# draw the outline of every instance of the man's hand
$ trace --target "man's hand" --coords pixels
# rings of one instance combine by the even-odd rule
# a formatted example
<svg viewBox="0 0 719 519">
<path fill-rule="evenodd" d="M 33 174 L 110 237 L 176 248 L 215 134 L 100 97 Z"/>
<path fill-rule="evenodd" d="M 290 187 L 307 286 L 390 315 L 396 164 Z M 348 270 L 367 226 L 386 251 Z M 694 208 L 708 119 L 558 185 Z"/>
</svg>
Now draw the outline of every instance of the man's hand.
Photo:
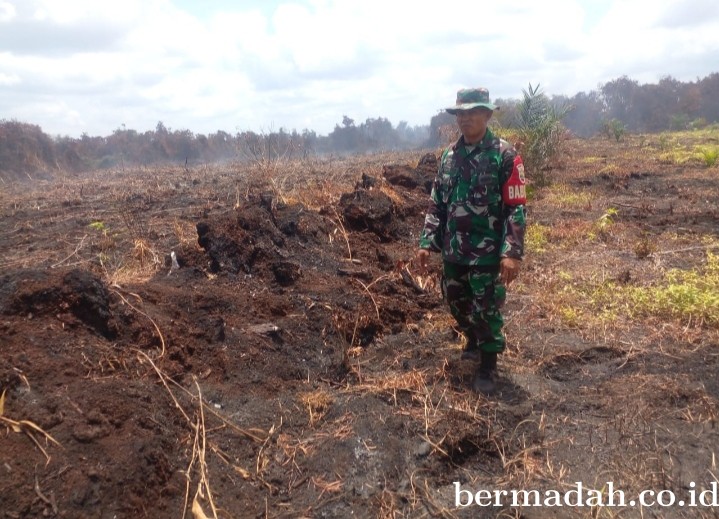
<svg viewBox="0 0 719 519">
<path fill-rule="evenodd" d="M 508 286 L 515 280 L 519 272 L 521 261 L 517 259 L 511 258 L 502 258 L 500 262 L 500 280 L 503 285 Z"/>
<path fill-rule="evenodd" d="M 425 249 L 418 249 L 416 256 L 418 263 L 418 273 L 421 275 L 426 275 L 427 271 L 428 262 L 430 254 L 429 250 Z"/>
</svg>

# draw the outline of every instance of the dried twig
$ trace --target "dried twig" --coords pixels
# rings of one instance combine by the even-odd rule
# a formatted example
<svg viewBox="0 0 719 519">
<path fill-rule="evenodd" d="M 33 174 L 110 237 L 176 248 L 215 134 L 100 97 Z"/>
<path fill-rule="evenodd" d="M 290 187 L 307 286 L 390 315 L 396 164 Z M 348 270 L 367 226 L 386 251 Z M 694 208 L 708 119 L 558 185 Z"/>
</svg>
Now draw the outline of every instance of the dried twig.
<svg viewBox="0 0 719 519">
<path fill-rule="evenodd" d="M 23 432 L 31 439 L 46 458 L 46 466 L 50 461 L 50 457 L 47 452 L 33 434 L 33 431 L 41 434 L 48 440 L 61 447 L 61 444 L 40 427 L 33 422 L 28 420 L 14 420 L 4 416 L 4 407 L 6 390 L 4 390 L 0 396 L 0 423 L 3 423 L 17 433 Z"/>
<path fill-rule="evenodd" d="M 331 220 L 337 224 L 337 228 L 341 233 L 346 243 L 348 251 L 348 260 L 352 261 L 352 251 L 350 245 L 349 239 L 349 235 L 342 223 L 342 219 L 335 209 L 336 220 Z"/>
<path fill-rule="evenodd" d="M 367 285 L 361 281 L 357 279 L 355 280 L 362 286 L 369 296 L 375 308 L 377 318 L 380 319 L 380 314 L 378 305 L 374 297 L 370 291 L 369 290 L 369 285 Z"/>
<path fill-rule="evenodd" d="M 181 406 L 168 386 L 168 382 L 192 398 L 197 398 L 194 394 L 166 375 L 162 372 L 147 354 L 139 350 L 135 350 L 148 360 L 160 378 L 163 384 L 170 394 L 174 402 L 188 422 L 192 423 L 192 421 Z M 266 439 L 261 437 L 254 433 L 240 427 L 230 421 L 212 408 L 208 403 L 203 400 L 202 403 L 204 410 L 208 412 L 221 421 L 221 422 L 237 432 L 241 435 L 258 443 L 266 442 Z"/>
<path fill-rule="evenodd" d="M 164 355 L 166 350 L 166 346 L 164 338 L 162 333 L 159 327 L 151 317 L 147 314 L 138 309 L 129 302 L 121 293 L 116 290 L 112 290 L 122 299 L 122 301 L 126 304 L 133 310 L 147 318 L 152 324 L 155 328 L 157 332 L 160 339 L 162 348 L 160 354 L 159 358 L 162 358 Z M 117 285 L 112 285 L 118 289 L 121 288 Z"/>
<path fill-rule="evenodd" d="M 74 251 L 69 255 L 60 261 L 50 266 L 50 268 L 56 268 L 58 267 L 78 253 L 78 252 L 83 246 L 84 242 L 88 235 L 84 235 L 81 239 L 79 243 L 76 247 Z"/>
<path fill-rule="evenodd" d="M 193 377 L 197 390 L 197 397 L 200 404 L 198 407 L 199 412 L 197 422 L 195 426 L 196 433 L 195 438 L 195 442 L 201 441 L 197 450 L 200 467 L 200 480 L 193 502 L 193 513 L 198 506 L 201 512 L 201 507 L 199 504 L 198 497 L 204 497 L 205 492 L 213 514 L 214 519 L 217 519 L 217 510 L 212 497 L 212 492 L 209 483 L 209 476 L 206 461 L 206 432 L 203 408 L 203 400 L 201 390 L 196 378 Z"/>
<path fill-rule="evenodd" d="M 373 295 L 368 289 L 380 281 L 391 277 L 393 274 L 386 274 L 381 276 L 380 276 L 369 284 L 364 284 L 361 280 L 352 278 L 356 281 L 361 285 L 368 294 L 374 305 L 376 312 L 377 318 L 381 319 L 378 305 Z"/>
<path fill-rule="evenodd" d="M 175 406 L 181 413 L 188 423 L 192 424 L 192 421 L 188 415 L 180 404 L 176 398 L 174 394 L 167 384 L 167 380 L 173 381 L 165 376 L 149 356 L 145 353 L 137 349 L 138 354 L 144 357 L 151 365 L 153 369 L 154 369 L 163 385 L 169 394 L 175 405 Z"/>
<path fill-rule="evenodd" d="M 652 255 L 654 256 L 670 254 L 679 253 L 695 250 L 707 250 L 717 248 L 719 247 L 719 244 L 713 243 L 715 244 L 710 244 L 683 248 L 666 251 L 653 252 Z"/>
<path fill-rule="evenodd" d="M 50 491 L 50 497 L 45 496 L 41 491 L 38 480 L 36 475 L 35 480 L 35 484 L 34 488 L 35 492 L 40 499 L 46 504 L 50 506 L 54 515 L 58 515 L 58 509 L 55 497 L 54 492 Z"/>
</svg>

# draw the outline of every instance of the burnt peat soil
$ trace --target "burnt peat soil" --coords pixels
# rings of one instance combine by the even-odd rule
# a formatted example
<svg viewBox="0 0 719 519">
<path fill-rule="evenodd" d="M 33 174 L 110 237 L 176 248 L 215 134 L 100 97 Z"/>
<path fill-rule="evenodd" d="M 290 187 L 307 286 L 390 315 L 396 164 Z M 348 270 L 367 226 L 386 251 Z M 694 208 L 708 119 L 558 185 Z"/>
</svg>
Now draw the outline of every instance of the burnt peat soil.
<svg viewBox="0 0 719 519">
<path fill-rule="evenodd" d="M 274 182 L 253 183 L 239 166 L 120 171 L 87 177 L 1 184 L 0 270 L 0 518 L 218 518 L 377 517 L 717 517 L 715 508 L 567 507 L 455 507 L 455 481 L 467 490 L 570 490 L 580 481 L 585 489 L 603 490 L 610 481 L 633 499 L 643 489 L 670 490 L 688 502 L 691 489 L 703 490 L 716 480 L 719 341 L 713 314 L 670 313 L 622 306 L 622 294 L 662 286 L 670 269 L 702 272 L 719 239 L 719 172 L 695 161 L 679 165 L 663 159 L 645 138 L 640 141 L 568 140 L 565 162 L 551 173 L 552 184 L 535 188 L 528 209 L 531 239 L 520 279 L 512 286 L 505 311 L 509 347 L 500 360 L 500 393 L 488 399 L 467 390 L 474 365 L 460 359 L 461 345 L 437 288 L 438 258 L 434 258 L 434 275 L 420 279 L 411 265 L 436 163 L 432 153 L 313 164 L 305 174 L 322 176 L 286 187 L 284 165 L 273 165 Z"/>
</svg>

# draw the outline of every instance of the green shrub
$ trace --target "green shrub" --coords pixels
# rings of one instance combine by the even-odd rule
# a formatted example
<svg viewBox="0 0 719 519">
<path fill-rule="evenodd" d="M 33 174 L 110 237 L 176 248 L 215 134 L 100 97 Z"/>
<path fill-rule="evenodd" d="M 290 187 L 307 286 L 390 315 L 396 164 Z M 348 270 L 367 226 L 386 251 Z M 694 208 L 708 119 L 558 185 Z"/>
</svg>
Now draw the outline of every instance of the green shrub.
<svg viewBox="0 0 719 519">
<path fill-rule="evenodd" d="M 541 92 L 539 85 L 533 88 L 530 83 L 527 91 L 523 90 L 524 98 L 519 107 L 518 137 L 524 144 L 522 151 L 523 159 L 529 175 L 533 178 L 538 185 L 545 185 L 549 181 L 544 174 L 554 159 L 558 156 L 565 131 L 562 120 L 571 110 L 571 106 L 554 107 L 547 96 Z"/>
<path fill-rule="evenodd" d="M 619 120 L 613 117 L 613 119 L 604 121 L 602 127 L 604 132 L 607 136 L 610 139 L 614 138 L 618 142 L 622 139 L 626 132 L 626 126 Z"/>
<path fill-rule="evenodd" d="M 716 164 L 719 157 L 719 148 L 715 147 L 705 147 L 700 150 L 701 155 L 705 165 L 708 167 L 712 167 Z"/>
</svg>

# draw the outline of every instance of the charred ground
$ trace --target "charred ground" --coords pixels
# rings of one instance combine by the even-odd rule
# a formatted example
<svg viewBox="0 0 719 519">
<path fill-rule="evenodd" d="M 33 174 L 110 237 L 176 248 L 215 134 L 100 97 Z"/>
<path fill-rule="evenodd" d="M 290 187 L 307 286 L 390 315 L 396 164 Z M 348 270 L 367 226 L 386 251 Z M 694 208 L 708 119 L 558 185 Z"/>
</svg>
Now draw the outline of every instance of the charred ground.
<svg viewBox="0 0 719 519">
<path fill-rule="evenodd" d="M 0 518 L 347 517 L 602 517 L 606 509 L 455 509 L 453 481 L 471 489 L 569 489 L 577 481 L 598 490 L 607 480 L 633 494 L 646 487 L 687 496 L 689 481 L 709 485 L 715 472 L 719 347 L 714 315 L 606 314 L 617 303 L 586 296 L 589 284 L 608 283 L 611 289 L 660 285 L 668 268 L 703 269 L 717 242 L 719 174 L 697 163 L 677 164 L 655 156 L 650 142 L 568 141 L 567 160 L 549 187 L 537 188 L 528 208 L 533 230 L 522 276 L 511 292 L 506 312 L 509 347 L 502 359 L 501 393 L 489 400 L 466 389 L 473 367 L 459 360 L 461 346 L 437 289 L 437 278 L 419 279 L 411 266 L 436 161 L 434 154 L 306 164 L 300 173 L 274 165 L 270 176 L 229 167 L 192 170 L 119 171 L 108 175 L 2 186 L 0 317 L 2 410 Z M 712 509 L 643 510 L 644 517 L 712 517 Z M 610 513 L 639 518 L 640 510 L 627 507 Z"/>
</svg>

